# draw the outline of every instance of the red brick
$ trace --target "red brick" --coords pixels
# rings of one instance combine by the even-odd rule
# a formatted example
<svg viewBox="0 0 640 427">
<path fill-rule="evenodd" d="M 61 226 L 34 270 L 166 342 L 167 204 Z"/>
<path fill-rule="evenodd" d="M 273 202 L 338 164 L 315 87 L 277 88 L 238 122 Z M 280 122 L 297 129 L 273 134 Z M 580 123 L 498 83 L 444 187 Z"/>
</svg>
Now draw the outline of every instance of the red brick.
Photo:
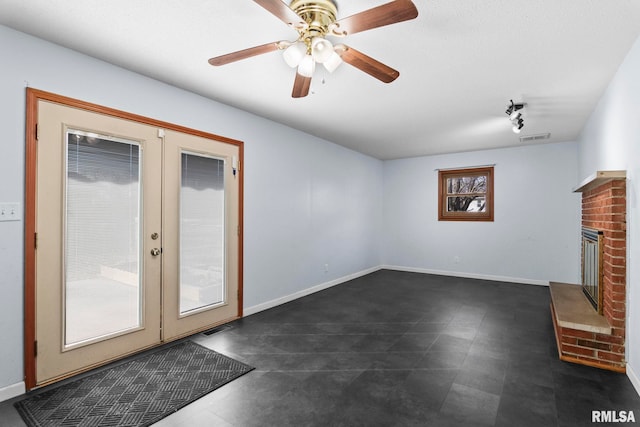
<svg viewBox="0 0 640 427">
<path fill-rule="evenodd" d="M 614 287 L 612 288 L 613 292 L 626 292 L 623 290 L 621 291 L 617 288 L 614 286 L 620 286 L 624 287 L 626 276 L 624 275 L 608 274 L 604 276 L 610 281 L 610 282 Z"/>
<path fill-rule="evenodd" d="M 595 349 L 607 351 L 611 351 L 611 345 L 606 343 L 601 343 L 589 340 L 578 339 L 577 341 L 577 345 L 582 347 L 586 347 Z"/>
<path fill-rule="evenodd" d="M 597 356 L 600 359 L 615 362 L 620 362 L 620 363 L 624 362 L 624 355 L 622 354 L 606 352 L 607 351 L 598 351 Z"/>
<path fill-rule="evenodd" d="M 611 302 L 612 308 L 617 309 L 625 309 L 626 307 L 626 293 L 609 292 L 609 301 Z"/>
<path fill-rule="evenodd" d="M 614 188 L 611 190 L 611 194 L 612 198 L 625 198 L 626 196 L 626 190 L 623 188 Z"/>
<path fill-rule="evenodd" d="M 621 345 L 624 344 L 624 338 L 619 337 L 611 335 L 600 334 L 596 334 L 596 341 L 609 343 Z"/>
<path fill-rule="evenodd" d="M 626 257 L 614 257 L 609 254 L 605 258 L 605 268 L 609 270 L 614 274 L 626 275 Z"/>
<path fill-rule="evenodd" d="M 612 265 L 610 267 L 611 274 L 614 275 L 622 276 L 626 275 L 626 266 Z"/>
<path fill-rule="evenodd" d="M 626 216 L 624 213 L 625 206 L 621 205 L 613 205 L 607 209 L 611 211 L 610 216 L 610 221 L 617 223 L 626 224 Z M 615 211 L 619 211 L 620 212 L 615 212 Z"/>
<path fill-rule="evenodd" d="M 626 313 L 625 310 L 612 310 L 611 312 L 612 318 L 619 320 L 623 320 L 626 318 L 625 313 Z"/>
<path fill-rule="evenodd" d="M 613 328 L 612 334 L 614 335 L 612 336 L 617 336 L 623 338 L 626 336 L 625 329 L 626 328 Z"/>
<path fill-rule="evenodd" d="M 622 230 L 603 230 L 604 242 L 606 244 L 611 241 L 616 241 L 625 242 L 626 240 L 626 232 Z"/>
<path fill-rule="evenodd" d="M 625 320 L 621 320 L 613 318 L 609 319 L 608 320 L 612 327 L 623 328 L 626 326 Z"/>
<path fill-rule="evenodd" d="M 606 219 L 604 220 L 605 226 L 603 229 L 605 236 L 612 233 L 611 238 L 624 238 L 626 235 L 626 222 L 623 220 L 617 220 L 612 214 L 608 214 Z"/>
<path fill-rule="evenodd" d="M 579 330 L 568 328 L 563 328 L 563 335 L 565 336 L 569 336 L 581 338 L 586 339 L 595 340 L 595 333 L 586 331 Z"/>
<path fill-rule="evenodd" d="M 620 354 L 624 354 L 625 352 L 625 346 L 623 345 L 618 345 L 612 344 L 611 347 L 611 352 Z"/>
<path fill-rule="evenodd" d="M 624 197 L 617 196 L 615 197 L 610 197 L 606 200 L 607 206 L 621 206 L 626 207 L 625 201 Z"/>
<path fill-rule="evenodd" d="M 626 274 L 627 261 L 626 256 L 611 256 L 611 258 L 612 262 L 615 266 L 624 268 L 625 271 L 621 274 Z"/>
<path fill-rule="evenodd" d="M 606 319 L 610 322 L 613 318 L 610 307 L 606 301 L 605 302 L 603 310 L 603 313 Z"/>
<path fill-rule="evenodd" d="M 615 238 L 611 238 L 609 239 L 605 239 L 605 248 L 609 247 L 610 248 L 618 249 L 622 248 L 626 248 L 626 239 Z"/>
<path fill-rule="evenodd" d="M 613 220 L 610 216 L 606 218 L 601 221 L 604 223 L 603 229 L 608 231 L 615 232 L 622 232 L 626 231 L 626 224 L 625 222 L 613 221 Z"/>
<path fill-rule="evenodd" d="M 595 357 L 596 355 L 595 350 L 576 346 L 566 345 L 562 344 L 562 352 L 564 353 L 581 355 Z"/>
<path fill-rule="evenodd" d="M 625 258 L 625 263 L 626 261 L 626 247 L 624 248 L 609 248 L 608 253 L 613 257 L 618 257 Z"/>
<path fill-rule="evenodd" d="M 611 276 L 610 279 L 612 281 L 611 290 L 612 293 L 625 294 L 626 292 L 626 287 L 623 280 L 623 282 L 619 282 L 615 281 L 620 278 L 616 276 Z"/>
<path fill-rule="evenodd" d="M 611 213 L 617 214 L 622 216 L 623 217 L 619 220 L 625 221 L 626 219 L 626 205 L 624 204 L 615 204 L 617 205 L 612 205 L 610 209 Z"/>
</svg>

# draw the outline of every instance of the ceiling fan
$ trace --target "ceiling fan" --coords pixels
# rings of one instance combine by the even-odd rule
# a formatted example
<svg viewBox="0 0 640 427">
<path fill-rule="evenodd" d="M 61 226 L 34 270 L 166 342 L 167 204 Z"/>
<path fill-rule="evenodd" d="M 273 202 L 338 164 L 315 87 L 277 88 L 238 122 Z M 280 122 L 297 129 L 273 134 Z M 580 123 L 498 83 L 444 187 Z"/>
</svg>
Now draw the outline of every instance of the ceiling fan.
<svg viewBox="0 0 640 427">
<path fill-rule="evenodd" d="M 325 36 L 342 37 L 367 30 L 413 19 L 418 16 L 418 11 L 411 0 L 396 0 L 364 11 L 339 20 L 337 19 L 338 9 L 336 0 L 292 0 L 288 7 L 282 0 L 253 0 L 299 33 L 298 39 L 291 41 L 279 41 L 257 46 L 212 58 L 208 62 L 214 66 L 219 66 L 255 56 L 279 50 L 283 51 L 283 56 L 288 65 L 297 69 L 292 94 L 294 98 L 304 97 L 308 95 L 316 63 L 321 63 L 331 73 L 343 61 L 385 83 L 393 82 L 399 75 L 398 71 L 344 44 L 333 44 Z"/>
</svg>

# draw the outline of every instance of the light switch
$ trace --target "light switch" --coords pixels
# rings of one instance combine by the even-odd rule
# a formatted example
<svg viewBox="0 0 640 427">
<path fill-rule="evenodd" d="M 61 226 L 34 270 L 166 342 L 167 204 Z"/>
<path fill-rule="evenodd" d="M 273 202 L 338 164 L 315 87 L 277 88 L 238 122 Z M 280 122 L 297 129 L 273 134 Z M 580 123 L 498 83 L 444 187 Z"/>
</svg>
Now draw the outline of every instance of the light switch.
<svg viewBox="0 0 640 427">
<path fill-rule="evenodd" d="M 21 205 L 18 201 L 14 203 L 0 203 L 0 221 L 17 221 L 21 220 L 22 215 L 21 214 Z"/>
</svg>

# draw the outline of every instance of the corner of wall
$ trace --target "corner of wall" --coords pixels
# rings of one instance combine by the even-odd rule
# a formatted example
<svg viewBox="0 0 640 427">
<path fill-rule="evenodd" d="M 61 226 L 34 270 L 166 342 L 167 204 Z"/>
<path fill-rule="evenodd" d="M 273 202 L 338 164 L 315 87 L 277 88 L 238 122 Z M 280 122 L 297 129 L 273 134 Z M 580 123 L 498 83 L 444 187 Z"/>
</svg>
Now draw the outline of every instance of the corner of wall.
<svg viewBox="0 0 640 427">
<path fill-rule="evenodd" d="M 326 282 L 322 283 L 294 293 L 287 295 L 259 304 L 249 307 L 243 308 L 243 314 L 245 317 L 286 303 L 303 297 L 329 288 L 380 270 L 382 266 L 376 266 Z"/>
<path fill-rule="evenodd" d="M 626 368 L 626 373 L 635 389 L 638 394 L 640 395 L 640 377 L 639 377 L 631 364 L 627 363 Z"/>
</svg>

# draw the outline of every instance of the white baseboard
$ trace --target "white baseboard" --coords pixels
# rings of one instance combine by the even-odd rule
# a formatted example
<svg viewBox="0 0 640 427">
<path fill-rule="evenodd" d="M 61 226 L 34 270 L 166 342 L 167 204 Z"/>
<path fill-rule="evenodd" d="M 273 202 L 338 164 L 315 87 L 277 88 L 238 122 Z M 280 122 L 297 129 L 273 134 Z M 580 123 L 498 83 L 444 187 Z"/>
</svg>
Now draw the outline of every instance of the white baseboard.
<svg viewBox="0 0 640 427">
<path fill-rule="evenodd" d="M 544 286 L 549 286 L 549 281 L 508 277 L 504 276 L 488 275 L 480 274 L 449 271 L 436 270 L 412 267 L 388 265 L 382 265 L 381 269 L 420 273 L 447 276 L 466 278 L 504 282 L 524 284 Z"/>
<path fill-rule="evenodd" d="M 21 382 L 19 383 L 0 388 L 0 402 L 19 396 L 26 392 L 25 382 Z"/>
<path fill-rule="evenodd" d="M 640 379 L 632 367 L 632 366 L 627 363 L 626 370 L 627 375 L 629 378 L 637 393 L 640 395 Z"/>
<path fill-rule="evenodd" d="M 311 294 L 337 285 L 377 271 L 383 269 L 448 276 L 504 282 L 545 286 L 549 285 L 548 281 L 509 277 L 447 271 L 410 267 L 387 265 L 382 265 L 357 272 L 328 282 L 322 283 L 300 291 L 256 305 L 249 307 L 243 308 L 243 315 L 248 316 L 286 303 Z"/>
<path fill-rule="evenodd" d="M 381 269 L 380 265 L 371 268 L 319 284 L 303 290 L 250 307 L 244 308 L 243 311 L 243 316 L 247 316 L 275 307 L 297 299 L 332 287 L 337 285 L 363 276 L 372 273 Z"/>
</svg>

